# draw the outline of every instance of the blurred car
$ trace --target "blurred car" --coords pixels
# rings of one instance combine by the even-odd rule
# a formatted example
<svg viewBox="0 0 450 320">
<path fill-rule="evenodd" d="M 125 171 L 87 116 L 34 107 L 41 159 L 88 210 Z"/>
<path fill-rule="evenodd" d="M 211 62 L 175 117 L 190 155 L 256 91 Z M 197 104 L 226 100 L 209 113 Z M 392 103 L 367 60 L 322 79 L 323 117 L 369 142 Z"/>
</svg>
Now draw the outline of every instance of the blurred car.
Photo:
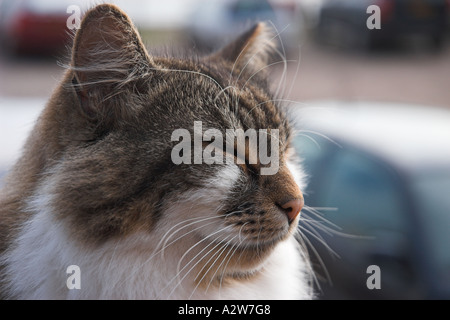
<svg viewBox="0 0 450 320">
<path fill-rule="evenodd" d="M 423 36 L 429 39 L 431 44 L 436 48 L 440 48 L 445 40 L 450 6 L 450 2 L 446 0 L 328 0 L 323 2 L 319 15 L 318 34 L 319 40 L 344 47 L 374 48 L 382 44 L 396 43 L 401 37 Z M 371 14 L 366 12 L 369 5 L 377 5 L 380 9 L 381 29 L 368 30 L 367 21 Z"/>
<path fill-rule="evenodd" d="M 44 0 L 0 0 L 0 40 L 2 49 L 7 51 L 12 54 L 17 53 L 33 54 L 54 53 L 64 48 L 70 38 L 68 29 L 66 23 L 71 14 L 67 12 L 67 8 L 71 5 L 80 5 L 81 9 L 86 2 L 78 0 L 60 0 L 56 1 Z"/>
<path fill-rule="evenodd" d="M 207 50 L 213 49 L 238 35 L 248 28 L 254 23 L 260 21 L 270 21 L 280 34 L 279 35 L 284 47 L 297 47 L 299 43 L 302 30 L 300 7 L 293 2 L 286 1 L 275 6 L 270 1 L 264 0 L 231 0 L 211 1 L 208 0 L 200 2 L 199 6 L 194 10 L 192 18 L 190 19 L 191 23 L 188 28 L 188 32 L 198 47 Z"/>
<path fill-rule="evenodd" d="M 450 110 L 404 105 L 369 103 L 321 102 L 299 110 L 300 131 L 294 142 L 311 180 L 305 193 L 305 202 L 308 207 L 302 211 L 303 219 L 300 223 L 303 234 L 312 245 L 310 254 L 321 285 L 320 299 L 450 299 L 450 177 Z M 372 265 L 379 266 L 381 273 L 381 289 L 369 289 L 366 284 L 368 277 L 367 268 Z"/>
</svg>

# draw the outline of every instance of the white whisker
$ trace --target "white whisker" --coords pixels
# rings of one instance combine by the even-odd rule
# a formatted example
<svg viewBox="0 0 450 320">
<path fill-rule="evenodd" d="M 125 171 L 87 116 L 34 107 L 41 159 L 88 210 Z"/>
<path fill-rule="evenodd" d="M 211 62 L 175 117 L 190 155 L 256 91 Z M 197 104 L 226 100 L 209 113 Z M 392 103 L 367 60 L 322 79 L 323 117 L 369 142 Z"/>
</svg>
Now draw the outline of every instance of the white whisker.
<svg viewBox="0 0 450 320">
<path fill-rule="evenodd" d="M 221 250 L 219 254 L 211 265 L 208 269 L 206 273 L 208 273 L 210 270 L 216 263 L 220 257 L 227 248 L 231 242 L 233 240 L 237 237 L 235 235 L 233 238 L 226 242 L 224 246 Z M 218 270 L 219 267 L 220 269 L 220 265 L 219 265 L 214 273 L 210 278 L 210 280 L 208 285 L 206 288 L 205 292 L 207 292 L 213 281 Z M 221 265 L 223 262 L 222 260 L 222 262 Z"/>
<path fill-rule="evenodd" d="M 155 251 L 145 260 L 138 266 L 136 268 L 138 270 L 145 267 L 147 264 L 159 254 L 161 254 L 161 258 L 164 259 L 164 250 L 184 237 L 197 230 L 217 222 L 214 221 L 201 226 L 196 228 L 180 236 L 174 240 L 167 244 L 168 240 L 174 235 L 186 227 L 202 222 L 209 220 L 218 219 L 223 217 L 217 216 L 214 217 L 200 218 L 195 218 L 187 219 L 171 227 L 165 234 L 155 248 Z M 183 223 L 187 221 L 191 221 L 194 220 L 194 222 L 192 222 L 187 225 L 185 225 L 175 231 L 171 233 L 169 237 L 164 241 L 164 238 L 168 235 L 171 230 Z M 133 274 L 131 272 L 128 277 L 123 280 L 124 282 L 131 278 Z M 162 248 L 158 250 L 163 242 Z"/>
<path fill-rule="evenodd" d="M 222 249 L 218 250 L 205 262 L 203 266 L 199 271 L 194 280 L 198 281 L 197 282 L 197 284 L 194 289 L 189 298 L 190 299 L 199 286 L 201 284 L 208 273 L 212 266 L 212 265 L 207 269 L 200 280 L 197 280 L 198 278 L 205 268 L 209 263 Z M 212 251 L 216 249 L 219 245 L 224 246 L 227 244 L 222 241 L 221 242 L 217 242 L 217 243 L 212 249 L 208 251 L 207 255 Z"/>
<path fill-rule="evenodd" d="M 162 290 L 162 291 L 170 285 L 174 281 L 179 278 L 180 275 L 197 257 L 211 245 L 216 242 L 212 241 L 196 254 L 189 262 L 185 264 L 183 268 L 180 269 L 182 261 L 187 254 L 193 249 L 201 243 L 205 241 L 212 236 L 227 229 L 232 226 L 228 226 L 221 229 L 211 234 L 199 241 L 188 249 L 181 257 L 177 266 L 177 272 L 175 276 L 170 280 Z M 170 292 L 167 297 L 170 297 L 177 288 L 182 282 L 190 273 L 207 255 L 211 251 L 208 251 L 205 255 L 194 264 L 185 274 L 181 279 L 179 279 L 177 285 L 174 286 Z M 228 238 L 229 236 L 225 237 Z"/>
<path fill-rule="evenodd" d="M 292 60 L 286 60 L 284 61 L 277 61 L 264 66 L 252 74 L 241 87 L 240 90 L 243 90 L 251 79 L 259 73 L 264 70 L 271 67 L 272 66 L 282 63 L 291 62 L 296 62 Z"/>
<path fill-rule="evenodd" d="M 305 205 L 303 209 L 314 216 L 318 219 L 334 228 L 336 230 L 341 230 L 341 227 L 333 223 L 324 217 L 322 216 L 321 212 L 318 211 L 317 208 Z M 305 213 L 304 212 L 304 216 L 308 217 L 309 216 Z"/>
<path fill-rule="evenodd" d="M 340 148 L 344 148 L 341 145 L 334 140 L 330 138 L 324 134 L 321 133 L 316 131 L 311 130 L 307 130 L 301 129 L 303 130 L 298 130 L 298 133 L 308 133 L 316 135 L 321 137 L 327 140 L 335 145 Z"/>
<path fill-rule="evenodd" d="M 180 231 L 188 227 L 197 223 L 209 220 L 212 220 L 222 218 L 219 216 L 214 216 L 212 217 L 199 217 L 187 219 L 180 222 L 171 227 L 164 235 L 159 242 L 156 247 L 156 249 L 162 245 L 163 248 L 159 251 L 163 251 L 166 246 L 167 243 L 171 237 Z M 181 225 L 183 225 L 175 231 L 172 232 L 172 230 L 179 226 Z M 185 225 L 186 222 L 190 222 L 186 224 Z"/>
<path fill-rule="evenodd" d="M 328 283 L 332 284 L 332 280 L 327 268 L 322 258 L 317 250 L 313 245 L 309 239 L 300 232 L 300 234 L 303 244 L 305 248 L 307 247 L 311 250 L 318 261 L 323 270 L 324 270 L 326 279 L 327 279 Z M 313 266 L 309 263 L 312 272 L 310 273 L 313 275 L 315 284 L 316 284 L 319 290 L 321 290 L 320 282 L 319 281 L 316 274 L 313 270 Z M 309 257 L 307 257 L 309 262 L 310 261 Z M 307 252 L 306 250 L 304 251 Z"/>
<path fill-rule="evenodd" d="M 197 75 L 204 77 L 208 79 L 218 86 L 221 90 L 224 90 L 224 88 L 213 78 L 212 77 L 201 72 L 196 71 L 179 69 L 161 68 L 148 68 L 151 70 L 167 72 L 174 72 L 187 73 Z"/>
<path fill-rule="evenodd" d="M 227 261 L 224 266 L 223 269 L 221 277 L 220 275 L 219 290 L 219 296 L 220 298 L 220 294 L 224 277 L 225 277 L 225 273 L 228 266 L 236 251 L 241 243 L 241 242 L 237 244 L 233 244 L 233 245 L 229 251 L 229 252 L 227 255 L 229 254 L 229 258 L 225 257 L 223 260 L 224 262 L 226 258 L 227 260 Z M 233 248 L 234 246 L 234 250 Z"/>
<path fill-rule="evenodd" d="M 249 66 L 252 60 L 264 50 L 267 49 L 263 46 L 261 46 L 261 48 L 250 57 L 245 64 L 238 75 L 237 79 L 234 81 L 234 85 L 236 85 L 247 67 Z M 272 37 L 264 42 L 263 45 L 271 47 L 271 49 L 274 49 L 271 41 L 275 39 L 278 35 L 279 34 L 277 34 Z M 234 64 L 233 67 L 232 72 L 234 69 Z"/>
<path fill-rule="evenodd" d="M 281 31 L 278 31 L 277 27 L 275 25 L 272 21 L 269 21 L 276 32 L 276 36 L 278 37 L 282 52 L 278 51 L 280 50 L 275 49 L 275 51 L 281 59 L 283 63 L 283 72 L 277 89 L 275 92 L 275 97 L 282 96 L 284 96 L 284 89 L 281 95 L 279 95 L 280 88 L 285 86 L 287 74 L 287 67 L 286 54 L 283 42 L 281 38 L 281 33 L 285 31 L 289 26 L 290 25 L 286 25 Z"/>
<path fill-rule="evenodd" d="M 294 76 L 291 82 L 292 82 L 288 92 L 286 96 L 289 97 L 290 97 L 293 89 L 296 83 L 300 67 L 301 59 L 301 48 L 299 45 L 298 49 L 299 51 L 299 55 L 298 57 L 296 70 L 294 74 Z"/>
</svg>

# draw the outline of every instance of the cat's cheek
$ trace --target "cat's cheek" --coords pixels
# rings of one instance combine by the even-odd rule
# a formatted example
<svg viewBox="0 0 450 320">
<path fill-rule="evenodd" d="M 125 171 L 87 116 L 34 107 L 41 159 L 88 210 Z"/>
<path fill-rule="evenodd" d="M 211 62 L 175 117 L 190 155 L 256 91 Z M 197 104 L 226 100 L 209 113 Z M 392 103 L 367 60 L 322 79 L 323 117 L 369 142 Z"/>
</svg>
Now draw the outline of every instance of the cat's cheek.
<svg viewBox="0 0 450 320">
<path fill-rule="evenodd" d="M 229 197 L 235 185 L 241 177 L 241 172 L 238 166 L 234 164 L 228 164 L 221 166 L 217 166 L 217 170 L 215 174 L 204 182 L 202 187 L 193 191 L 189 191 L 177 196 L 176 199 L 168 199 L 163 215 L 164 225 L 169 227 L 175 225 L 184 225 L 183 232 L 190 232 L 200 238 L 207 238 L 216 241 L 220 241 L 228 239 L 232 233 L 232 228 L 226 225 L 222 216 L 223 204 Z"/>
</svg>

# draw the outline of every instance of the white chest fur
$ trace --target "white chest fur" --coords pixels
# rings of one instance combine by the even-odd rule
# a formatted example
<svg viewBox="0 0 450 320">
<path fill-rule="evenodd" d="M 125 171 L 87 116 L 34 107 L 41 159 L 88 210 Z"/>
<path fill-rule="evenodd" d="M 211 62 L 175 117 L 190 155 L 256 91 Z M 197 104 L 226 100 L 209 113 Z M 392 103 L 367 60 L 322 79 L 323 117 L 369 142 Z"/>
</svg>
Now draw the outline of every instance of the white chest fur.
<svg viewBox="0 0 450 320">
<path fill-rule="evenodd" d="M 293 239 L 280 243 L 256 276 L 248 280 L 231 283 L 218 287 L 210 287 L 207 292 L 190 283 L 187 278 L 181 281 L 176 276 L 179 257 L 172 256 L 175 251 L 167 250 L 164 255 L 155 252 L 157 241 L 148 235 L 136 234 L 118 242 L 110 242 L 94 250 L 83 248 L 75 245 L 67 237 L 63 224 L 56 222 L 48 211 L 40 211 L 25 225 L 13 248 L 3 259 L 7 261 L 6 274 L 10 284 L 9 293 L 21 299 L 191 299 L 307 299 L 311 297 L 303 272 L 305 268 Z M 66 269 L 73 264 L 80 267 L 80 289 L 69 289 L 67 285 L 68 274 Z"/>
</svg>

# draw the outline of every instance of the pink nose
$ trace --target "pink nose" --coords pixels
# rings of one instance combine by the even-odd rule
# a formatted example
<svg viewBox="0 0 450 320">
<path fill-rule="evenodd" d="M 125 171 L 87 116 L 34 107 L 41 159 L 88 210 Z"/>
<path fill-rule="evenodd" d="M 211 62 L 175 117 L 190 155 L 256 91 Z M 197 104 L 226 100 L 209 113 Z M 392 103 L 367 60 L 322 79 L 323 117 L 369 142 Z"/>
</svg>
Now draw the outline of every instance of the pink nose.
<svg viewBox="0 0 450 320">
<path fill-rule="evenodd" d="M 301 199 L 294 199 L 290 200 L 282 205 L 281 206 L 285 211 L 287 215 L 290 224 L 297 216 L 298 216 L 304 205 L 304 201 L 302 197 Z"/>
</svg>

